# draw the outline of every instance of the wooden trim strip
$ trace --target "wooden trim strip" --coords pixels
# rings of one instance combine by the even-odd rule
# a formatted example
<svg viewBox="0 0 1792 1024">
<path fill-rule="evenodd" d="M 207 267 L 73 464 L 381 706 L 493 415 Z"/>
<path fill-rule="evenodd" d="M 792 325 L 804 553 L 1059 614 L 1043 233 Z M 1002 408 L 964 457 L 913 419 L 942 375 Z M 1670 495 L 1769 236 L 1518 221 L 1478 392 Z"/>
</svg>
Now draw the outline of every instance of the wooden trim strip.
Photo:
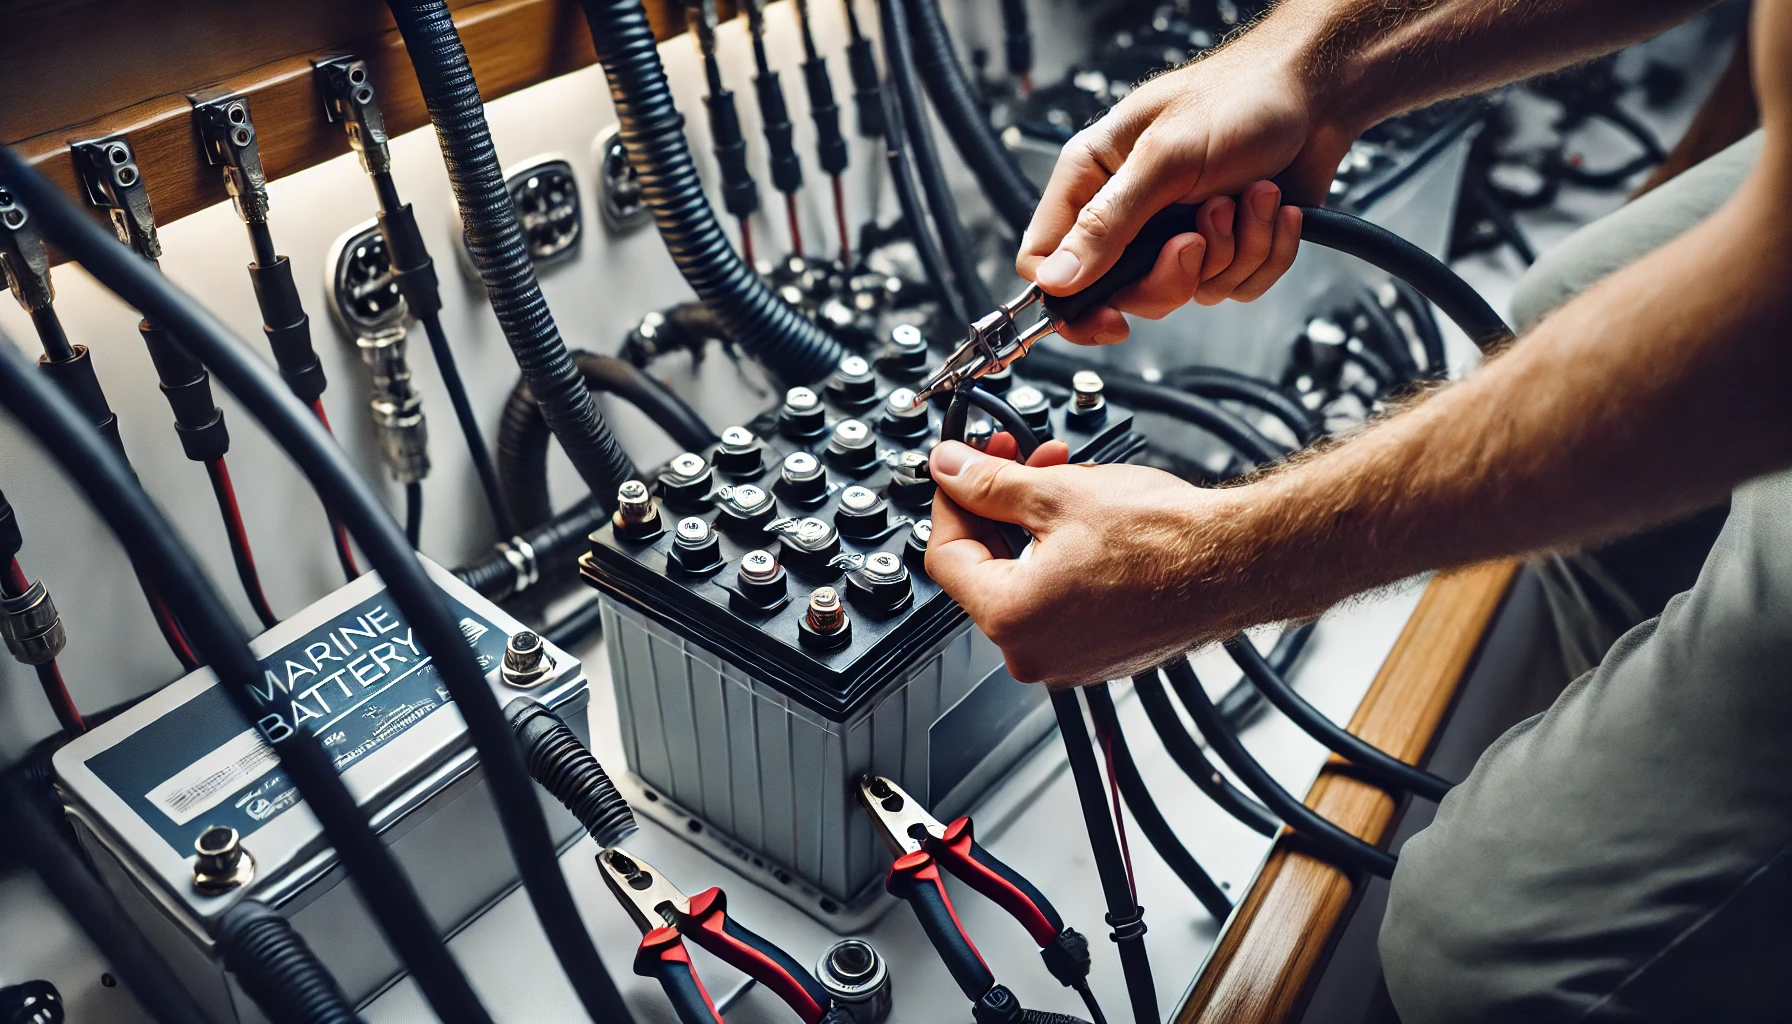
<svg viewBox="0 0 1792 1024">
<path fill-rule="evenodd" d="M 1307 853 L 1285 833 L 1277 841 L 1262 872 L 1234 914 L 1189 997 L 1173 1019 L 1178 1024 L 1281 1024 L 1295 1019 L 1333 938 L 1345 922 L 1360 877 Z M 1449 574 L 1432 580 L 1349 724 L 1349 730 L 1405 761 L 1416 763 L 1428 749 L 1471 666 L 1519 569 L 1518 560 L 1499 560 Z M 1370 844 L 1384 843 L 1397 823 L 1398 802 L 1384 790 L 1349 773 L 1335 756 L 1316 779 L 1305 803 Z"/>
</svg>

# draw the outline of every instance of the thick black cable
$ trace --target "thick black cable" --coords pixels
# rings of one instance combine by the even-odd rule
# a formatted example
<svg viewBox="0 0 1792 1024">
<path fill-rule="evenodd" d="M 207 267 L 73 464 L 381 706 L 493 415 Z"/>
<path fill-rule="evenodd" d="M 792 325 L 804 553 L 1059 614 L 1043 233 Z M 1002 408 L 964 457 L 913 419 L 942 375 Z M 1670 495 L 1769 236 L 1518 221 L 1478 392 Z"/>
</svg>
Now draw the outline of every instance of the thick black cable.
<svg viewBox="0 0 1792 1024">
<path fill-rule="evenodd" d="M 1162 670 L 1213 751 L 1268 808 L 1279 815 L 1298 834 L 1320 850 L 1349 867 L 1361 869 L 1380 877 L 1391 877 L 1396 863 L 1395 856 L 1356 837 L 1311 809 L 1281 786 L 1245 749 L 1234 733 L 1221 722 L 1213 705 L 1185 657 L 1179 657 L 1166 664 Z"/>
<path fill-rule="evenodd" d="M 421 481 L 413 481 L 405 485 L 405 536 L 414 550 L 420 547 L 420 537 L 423 518 L 423 489 Z"/>
<path fill-rule="evenodd" d="M 583 385 L 539 287 L 512 198 L 505 182 L 467 56 L 444 0 L 389 0 L 388 4 L 404 40 L 441 149 L 464 228 L 467 249 L 481 277 L 505 337 L 549 424 L 578 473 L 595 495 L 613 494 L 632 469 Z"/>
<path fill-rule="evenodd" d="M 731 338 L 787 383 L 812 383 L 832 373 L 846 352 L 837 340 L 781 299 L 736 254 L 709 207 L 657 49 L 657 42 L 640 0 L 581 0 L 599 62 L 605 73 L 628 158 L 640 180 L 643 200 L 651 211 L 672 258 L 698 296 L 715 311 Z"/>
<path fill-rule="evenodd" d="M 512 391 L 501 414 L 497 442 L 499 475 L 505 499 L 522 529 L 530 529 L 548 520 L 553 515 L 547 480 L 548 431 L 525 381 L 519 381 Z M 585 382 L 593 392 L 615 395 L 641 411 L 686 451 L 700 451 L 717 441 L 717 435 L 693 408 L 664 385 L 624 359 L 575 350 L 573 357 Z"/>
<path fill-rule="evenodd" d="M 1276 673 L 1248 637 L 1238 635 L 1224 642 L 1225 649 L 1250 682 L 1262 692 L 1267 700 L 1304 731 L 1332 751 L 1352 762 L 1365 774 L 1387 786 L 1435 801 L 1441 800 L 1454 784 L 1434 774 L 1400 760 L 1340 727 L 1297 693 L 1280 674 Z"/>
<path fill-rule="evenodd" d="M 1262 692 L 1247 679 L 1241 678 L 1215 703 L 1221 717 L 1234 730 L 1241 729 L 1255 719 L 1267 705 Z M 1310 640 L 1316 625 L 1311 621 L 1281 633 L 1266 660 L 1279 677 L 1287 678 Z"/>
<path fill-rule="evenodd" d="M 1396 277 L 1390 279 L 1402 303 L 1406 306 L 1426 357 L 1425 375 L 1433 379 L 1442 379 L 1448 375 L 1448 363 L 1442 335 L 1429 303 L 1410 285 Z"/>
<path fill-rule="evenodd" d="M 257 899 L 242 899 L 220 918 L 215 938 L 224 964 L 265 1015 L 278 1024 L 362 1024 L 354 1006 L 306 942 L 283 915 Z"/>
<path fill-rule="evenodd" d="M 1040 190 L 1019 168 L 999 138 L 979 102 L 977 90 L 958 59 L 937 0 L 908 0 L 915 42 L 914 51 L 922 81 L 960 156 L 977 178 L 988 201 L 1016 235 L 1024 232 L 1041 197 Z"/>
<path fill-rule="evenodd" d="M 159 1024 L 213 1024 L 117 900 L 88 866 L 85 856 L 63 827 L 60 806 L 51 806 L 48 787 L 35 786 L 18 767 L 0 774 L 0 808 L 4 808 L 7 827 L 0 835 L 0 847 L 8 847 L 31 868 L 99 950 L 107 966 Z M 4 359 L 9 366 L 16 361 L 9 352 Z"/>
<path fill-rule="evenodd" d="M 63 467 L 133 558 L 158 585 L 158 590 L 182 622 L 199 655 L 216 672 L 227 695 L 249 722 L 262 714 L 253 692 L 263 675 L 243 631 L 184 544 L 116 452 L 53 387 L 30 372 L 7 338 L 0 337 L 0 401 Z M 300 729 L 274 745 L 281 764 L 320 823 L 367 908 L 437 1014 L 445 1021 L 488 1024 L 490 1020 L 461 971 L 448 953 L 413 888 L 348 791 L 316 737 Z M 34 173 L 26 181 L 11 150 L 5 150 L 0 162 L 7 166 L 8 183 L 33 199 L 37 215 L 50 224 L 48 234 L 98 278 L 107 279 L 106 261 L 82 242 L 98 242 L 131 263 L 141 278 L 173 288 L 61 197 L 49 202 L 52 186 Z M 268 366 L 251 356 L 244 361 L 255 366 L 261 388 L 288 405 L 293 420 L 321 433 Z M 91 236 L 69 244 L 79 232 L 66 232 L 55 222 L 74 218 Z M 237 374 L 225 368 L 218 375 L 228 383 Z M 169 323 L 184 324 L 181 316 L 163 316 Z M 464 640 L 454 645 L 466 653 Z"/>
<path fill-rule="evenodd" d="M 1040 443 L 1026 420 L 1010 403 L 979 385 L 974 385 L 969 392 L 969 398 L 972 404 L 989 414 L 1002 428 L 1014 437 L 1018 451 L 1017 460 L 1023 464 L 1029 461 Z"/>
<path fill-rule="evenodd" d="M 488 599 L 501 600 L 539 582 L 553 582 L 576 569 L 574 558 L 588 546 L 588 535 L 609 520 L 608 507 L 590 496 L 573 507 L 557 514 L 538 527 L 524 530 L 520 535 L 501 542 L 490 552 L 475 561 L 452 570 L 458 578 Z"/>
<path fill-rule="evenodd" d="M 1239 790 L 1209 762 L 1178 716 L 1156 671 L 1134 675 L 1133 681 L 1143 709 L 1166 750 L 1188 778 L 1223 810 L 1248 827 L 1262 835 L 1273 837 L 1280 826 L 1280 821 L 1264 807 Z"/>
<path fill-rule="evenodd" d="M 1108 743 L 1111 751 L 1114 776 L 1123 798 L 1144 835 L 1165 862 L 1216 921 L 1224 921 L 1233 907 L 1230 899 L 1181 842 L 1153 798 L 1130 753 L 1108 685 L 1104 682 L 1091 685 L 1083 689 L 1097 731 Z"/>
<path fill-rule="evenodd" d="M 914 247 L 925 278 L 938 300 L 943 316 L 951 323 L 969 323 L 972 315 L 965 310 L 961 299 L 952 285 L 943 256 L 930 228 L 927 211 L 912 175 L 913 171 L 903 136 L 906 130 L 901 107 L 892 88 L 881 92 L 883 111 L 883 135 L 886 145 L 886 159 L 891 181 L 909 238 Z M 873 248 L 861 235 L 860 252 L 870 252 Z"/>
<path fill-rule="evenodd" d="M 1142 940 L 1146 931 L 1142 908 L 1138 907 L 1108 805 L 1108 793 L 1075 688 L 1052 692 L 1051 701 L 1069 761 L 1098 874 L 1108 909 L 1106 920 L 1114 930 L 1109 937 L 1117 944 L 1135 1024 L 1157 1024 L 1160 1020 L 1148 954 Z"/>
<path fill-rule="evenodd" d="M 888 78 L 901 105 L 905 126 L 903 141 L 913 153 L 915 166 L 939 237 L 944 256 L 953 273 L 953 282 L 968 319 L 996 307 L 976 267 L 976 251 L 960 218 L 946 178 L 919 85 L 905 0 L 878 0 Z"/>
<path fill-rule="evenodd" d="M 1419 366 L 1413 357 L 1407 335 L 1382 305 L 1374 289 L 1364 283 L 1357 287 L 1358 302 L 1373 338 L 1374 346 L 1397 376 L 1395 389 L 1421 378 Z"/>
<path fill-rule="evenodd" d="M 49 238 L 122 299 L 167 326 L 183 347 L 190 346 L 294 459 L 330 508 L 337 509 L 434 661 L 465 722 L 492 790 L 505 835 L 542 926 L 572 983 L 597 1020 L 631 1020 L 581 920 L 559 866 L 551 836 L 519 752 L 495 698 L 443 598 L 391 517 L 331 438 L 260 359 L 218 319 L 103 230 L 11 150 L 0 151 L 0 178 L 32 204 Z"/>
<path fill-rule="evenodd" d="M 505 502 L 497 471 L 458 369 L 456 360 L 437 314 L 433 312 L 421 318 L 437 369 L 448 395 L 498 536 L 504 539 L 517 533 L 516 520 Z"/>
<path fill-rule="evenodd" d="M 1256 377 L 1215 366 L 1193 366 L 1170 371 L 1165 375 L 1167 383 L 1205 398 L 1216 400 L 1229 400 L 1252 406 L 1272 416 L 1286 426 L 1303 445 L 1315 441 L 1323 429 L 1316 416 L 1283 390 Z"/>
</svg>

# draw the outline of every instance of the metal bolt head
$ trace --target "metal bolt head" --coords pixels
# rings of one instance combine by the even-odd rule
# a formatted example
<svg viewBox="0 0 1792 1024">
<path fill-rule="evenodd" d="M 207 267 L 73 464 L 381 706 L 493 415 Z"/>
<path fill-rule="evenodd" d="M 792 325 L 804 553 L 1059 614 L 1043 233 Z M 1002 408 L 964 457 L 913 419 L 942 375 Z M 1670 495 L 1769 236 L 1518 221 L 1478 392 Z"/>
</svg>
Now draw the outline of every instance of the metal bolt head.
<svg viewBox="0 0 1792 1024">
<path fill-rule="evenodd" d="M 877 551 L 867 556 L 862 571 L 869 577 L 876 580 L 892 580 L 907 575 L 901 561 L 895 554 L 885 551 Z"/>
<path fill-rule="evenodd" d="M 762 488 L 750 483 L 729 488 L 722 497 L 729 507 L 738 512 L 746 514 L 761 512 L 771 503 L 771 495 Z"/>
<path fill-rule="evenodd" d="M 1075 406 L 1079 409 L 1090 409 L 1102 404 L 1104 385 L 1101 377 L 1095 371 L 1083 370 L 1075 373 L 1072 378 Z"/>
<path fill-rule="evenodd" d="M 708 467 L 704 459 L 699 455 L 689 452 L 685 452 L 672 459 L 668 467 L 672 475 L 685 479 L 694 479 L 702 475 Z"/>
<path fill-rule="evenodd" d="M 862 421 L 855 419 L 846 419 L 839 422 L 834 429 L 833 436 L 834 443 L 845 448 L 854 448 L 861 447 L 870 440 L 871 434 L 869 429 Z"/>
<path fill-rule="evenodd" d="M 870 367 L 868 363 L 863 357 L 856 355 L 849 355 L 841 360 L 838 366 L 838 373 L 844 377 L 862 377 L 870 374 Z"/>
<path fill-rule="evenodd" d="M 647 486 L 639 480 L 630 480 L 623 483 L 618 490 L 618 506 L 623 512 L 626 518 L 634 518 L 650 504 L 650 496 Z"/>
<path fill-rule="evenodd" d="M 931 532 L 931 519 L 923 519 L 914 523 L 911 528 L 911 534 L 923 547 L 930 542 Z"/>
<path fill-rule="evenodd" d="M 874 507 L 879 500 L 877 494 L 868 488 L 861 486 L 852 486 L 843 491 L 841 497 L 841 503 L 844 508 L 856 512 L 862 512 Z"/>
<path fill-rule="evenodd" d="M 815 409 L 820 405 L 820 400 L 814 391 L 806 387 L 797 386 L 788 390 L 785 399 L 785 405 L 790 409 L 800 411 Z"/>
<path fill-rule="evenodd" d="M 756 549 L 745 553 L 740 560 L 739 575 L 742 581 L 748 583 L 766 583 L 776 578 L 779 568 L 776 557 L 767 551 Z"/>
<path fill-rule="evenodd" d="M 751 447 L 756 441 L 755 435 L 745 427 L 736 425 L 728 427 L 723 430 L 720 437 L 722 447 L 727 450 L 738 451 Z"/>
<path fill-rule="evenodd" d="M 1021 385 L 1010 390 L 1007 396 L 1009 403 L 1019 412 L 1024 414 L 1042 411 L 1048 407 L 1047 399 L 1041 391 L 1030 385 Z"/>
<path fill-rule="evenodd" d="M 687 517 L 680 520 L 675 528 L 675 540 L 680 543 L 693 545 L 700 544 L 709 539 L 711 531 L 708 523 L 703 519 L 696 517 Z"/>
<path fill-rule="evenodd" d="M 839 632 L 846 625 L 846 616 L 839 593 L 834 587 L 821 587 L 814 591 L 810 597 L 806 619 L 810 627 L 818 633 L 827 634 Z"/>
<path fill-rule="evenodd" d="M 501 677 L 506 684 L 521 689 L 531 688 L 540 684 L 553 672 L 555 665 L 553 658 L 548 654 L 541 637 L 535 632 L 525 629 L 509 635 L 501 665 Z"/>
<path fill-rule="evenodd" d="M 917 400 L 916 392 L 908 388 L 898 388 L 891 391 L 886 399 L 886 409 L 889 414 L 896 416 L 903 416 L 912 415 L 917 408 L 925 409 Z"/>
<path fill-rule="evenodd" d="M 800 542 L 809 543 L 824 540 L 832 531 L 832 527 L 823 520 L 809 516 L 798 523 L 793 532 L 794 538 Z"/>
<path fill-rule="evenodd" d="M 925 339 L 917 326 L 905 323 L 896 326 L 892 329 L 891 336 L 892 345 L 899 350 L 907 353 L 925 349 Z"/>
<path fill-rule="evenodd" d="M 213 825 L 203 830 L 194 842 L 196 856 L 193 868 L 192 884 L 196 890 L 209 895 L 215 895 L 230 891 L 247 883 L 253 876 L 255 867 L 253 857 L 242 847 L 237 829 L 222 825 Z"/>
<path fill-rule="evenodd" d="M 927 453 L 911 449 L 901 453 L 898 458 L 898 468 L 908 470 L 918 476 L 930 476 L 930 461 Z"/>
<path fill-rule="evenodd" d="M 794 452 L 784 458 L 782 472 L 784 479 L 793 482 L 800 482 L 813 479 L 821 472 L 820 462 L 811 454 L 806 452 Z"/>
</svg>

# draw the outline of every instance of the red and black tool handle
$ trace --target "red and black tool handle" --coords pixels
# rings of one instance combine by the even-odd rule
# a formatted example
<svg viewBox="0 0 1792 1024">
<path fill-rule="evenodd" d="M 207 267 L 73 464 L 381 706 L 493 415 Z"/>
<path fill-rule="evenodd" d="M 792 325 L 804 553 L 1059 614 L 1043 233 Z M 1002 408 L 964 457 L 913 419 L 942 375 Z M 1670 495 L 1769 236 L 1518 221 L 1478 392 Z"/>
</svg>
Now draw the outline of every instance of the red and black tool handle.
<svg viewBox="0 0 1792 1024">
<path fill-rule="evenodd" d="M 680 930 L 685 937 L 763 985 L 791 1007 L 805 1024 L 817 1024 L 831 1007 L 831 996 L 808 971 L 777 946 L 740 925 L 726 914 L 726 896 L 720 888 L 712 888 L 689 898 L 689 914 L 680 920 Z"/>
<path fill-rule="evenodd" d="M 656 978 L 673 1007 L 680 1024 L 725 1024 L 692 965 L 679 932 L 671 928 L 658 928 L 647 934 L 638 948 L 633 967 L 638 976 Z"/>
<path fill-rule="evenodd" d="M 924 851 L 916 851 L 897 858 L 886 881 L 886 891 L 911 904 L 923 929 L 949 971 L 968 999 L 975 1001 L 995 984 L 993 975 L 958 919 L 943 884 L 938 865 L 932 856 Z"/>
<path fill-rule="evenodd" d="M 928 850 L 942 866 L 977 892 L 1003 908 L 1023 926 L 1038 946 L 1049 945 L 1064 928 L 1064 920 L 1043 894 L 1030 882 L 978 844 L 974 839 L 971 819 L 961 816 L 946 827 L 943 837 L 931 837 L 927 844 Z"/>
<path fill-rule="evenodd" d="M 1154 266 L 1165 244 L 1177 235 L 1196 231 L 1199 206 L 1192 204 L 1175 204 L 1167 207 L 1149 219 L 1123 251 L 1113 267 L 1084 289 L 1067 296 L 1044 296 L 1042 304 L 1047 315 L 1055 322 L 1075 321 L 1097 306 L 1105 304 L 1122 289 L 1144 278 Z"/>
</svg>

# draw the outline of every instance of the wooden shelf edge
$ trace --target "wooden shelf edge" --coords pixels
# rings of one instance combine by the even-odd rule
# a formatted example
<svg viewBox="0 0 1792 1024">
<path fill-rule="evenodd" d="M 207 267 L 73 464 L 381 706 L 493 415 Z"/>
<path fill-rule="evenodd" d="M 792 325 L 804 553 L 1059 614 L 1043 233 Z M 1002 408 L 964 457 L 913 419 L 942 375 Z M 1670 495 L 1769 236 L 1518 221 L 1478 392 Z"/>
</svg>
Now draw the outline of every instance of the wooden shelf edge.
<svg viewBox="0 0 1792 1024">
<path fill-rule="evenodd" d="M 1310 977 L 1348 915 L 1360 878 L 1313 856 L 1285 832 L 1224 932 L 1189 997 L 1174 1016 L 1175 1024 L 1284 1024 L 1299 1012 Z M 1350 722 L 1349 730 L 1406 761 L 1415 762 L 1426 752 L 1472 666 L 1522 563 L 1503 560 L 1466 568 L 1432 580 Z M 1371 844 L 1383 843 L 1397 822 L 1398 802 L 1385 791 L 1341 770 L 1343 762 L 1333 757 L 1309 791 L 1306 804 Z"/>
</svg>

